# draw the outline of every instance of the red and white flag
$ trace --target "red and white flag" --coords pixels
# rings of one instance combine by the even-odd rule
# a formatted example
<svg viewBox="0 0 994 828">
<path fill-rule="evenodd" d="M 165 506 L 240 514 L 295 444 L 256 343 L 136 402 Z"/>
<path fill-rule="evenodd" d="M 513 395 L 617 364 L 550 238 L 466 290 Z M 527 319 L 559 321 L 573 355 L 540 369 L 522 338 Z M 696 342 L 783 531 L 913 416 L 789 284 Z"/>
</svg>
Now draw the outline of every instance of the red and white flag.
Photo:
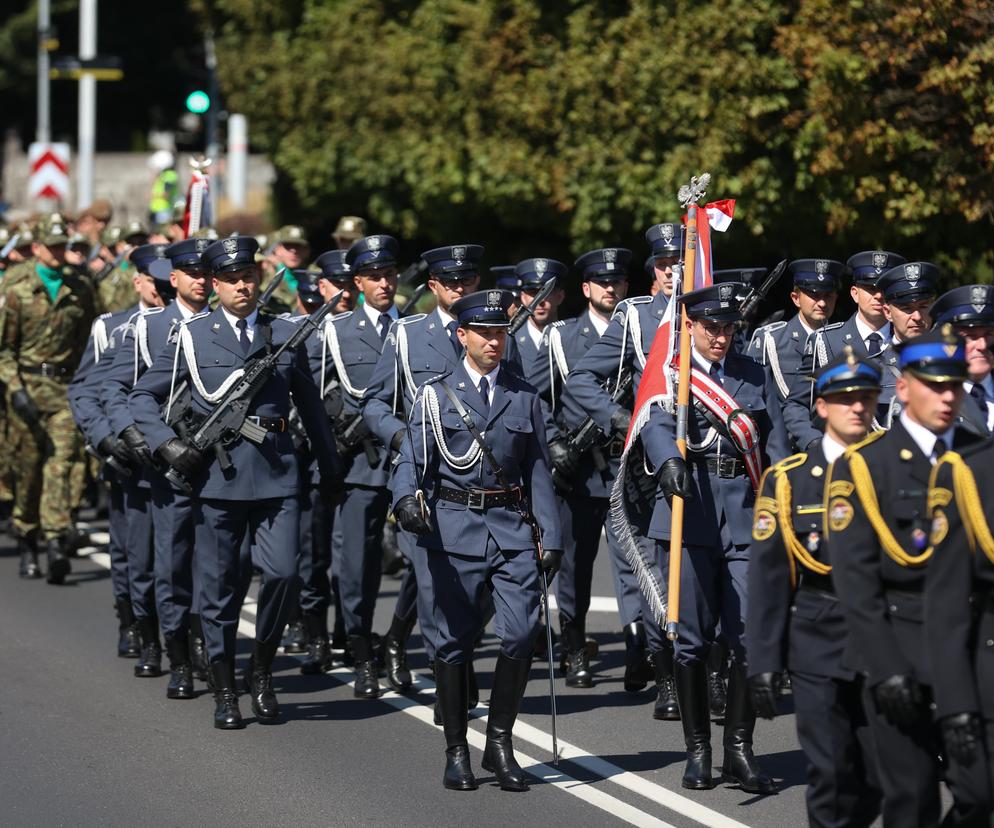
<svg viewBox="0 0 994 828">
<path fill-rule="evenodd" d="M 698 247 L 695 261 L 694 290 L 711 286 L 713 282 L 713 264 L 710 232 L 712 228 L 720 232 L 725 232 L 731 223 L 734 213 L 735 199 L 726 199 L 706 204 L 703 209 L 708 217 L 707 223 L 700 220 L 700 207 L 698 211 Z M 687 215 L 682 221 L 687 222 Z"/>
</svg>

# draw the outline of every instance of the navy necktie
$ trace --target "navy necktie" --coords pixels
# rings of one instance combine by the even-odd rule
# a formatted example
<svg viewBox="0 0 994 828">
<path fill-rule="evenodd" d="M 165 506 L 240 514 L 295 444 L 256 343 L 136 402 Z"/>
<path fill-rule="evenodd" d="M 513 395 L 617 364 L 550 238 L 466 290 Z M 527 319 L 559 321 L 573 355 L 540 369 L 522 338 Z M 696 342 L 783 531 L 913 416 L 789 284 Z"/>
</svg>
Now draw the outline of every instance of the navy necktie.
<svg viewBox="0 0 994 828">
<path fill-rule="evenodd" d="M 879 333 L 875 332 L 867 336 L 867 349 L 870 356 L 876 356 L 882 351 L 882 337 Z"/>
<path fill-rule="evenodd" d="M 379 318 L 377 325 L 380 338 L 382 343 L 385 339 L 389 328 L 390 318 L 387 313 L 382 313 Z"/>
<path fill-rule="evenodd" d="M 985 389 L 981 383 L 974 383 L 970 391 L 970 395 L 974 398 L 984 411 L 986 412 L 987 395 Z"/>
<path fill-rule="evenodd" d="M 239 333 L 238 339 L 243 352 L 247 354 L 251 346 L 251 343 L 247 333 L 247 320 L 243 319 L 239 319 L 236 323 Z"/>
<path fill-rule="evenodd" d="M 720 364 L 718 363 L 711 363 L 709 373 L 712 380 L 718 385 L 723 387 L 723 381 L 722 383 Z"/>
<path fill-rule="evenodd" d="M 479 392 L 486 410 L 489 410 L 490 403 L 489 396 L 489 385 L 488 381 L 485 377 L 480 379 L 479 388 Z"/>
<path fill-rule="evenodd" d="M 461 355 L 462 351 L 462 347 L 456 334 L 456 330 L 458 326 L 458 322 L 454 320 L 447 323 L 446 328 L 449 337 L 457 357 Z"/>
<path fill-rule="evenodd" d="M 946 443 L 941 439 L 937 439 L 934 445 L 931 456 L 933 460 L 938 460 L 947 450 Z"/>
</svg>

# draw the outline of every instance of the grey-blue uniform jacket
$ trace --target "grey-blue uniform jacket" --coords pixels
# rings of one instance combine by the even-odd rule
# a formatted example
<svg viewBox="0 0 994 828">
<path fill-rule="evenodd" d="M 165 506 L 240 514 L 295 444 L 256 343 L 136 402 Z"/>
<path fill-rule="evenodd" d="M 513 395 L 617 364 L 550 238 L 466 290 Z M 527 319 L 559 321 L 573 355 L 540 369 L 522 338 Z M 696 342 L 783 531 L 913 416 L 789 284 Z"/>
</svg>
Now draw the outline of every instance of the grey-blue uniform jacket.
<svg viewBox="0 0 994 828">
<path fill-rule="evenodd" d="M 419 547 L 476 558 L 485 558 L 489 535 L 502 550 L 517 551 L 534 548 L 531 530 L 514 507 L 499 506 L 480 511 L 439 498 L 439 486 L 464 491 L 473 489 L 500 490 L 492 469 L 484 457 L 467 470 L 452 469 L 442 457 L 429 423 L 426 441 L 422 439 L 423 416 L 420 397 L 427 392 L 423 387 L 414 406 L 408 432 L 395 473 L 393 485 L 394 507 L 401 498 L 422 489 L 430 508 L 433 532 L 417 537 Z M 462 363 L 439 379 L 447 383 L 477 425 L 510 486 L 521 486 L 543 531 L 545 548 L 563 550 L 559 512 L 550 474 L 543 415 L 536 390 L 503 366 L 498 372 L 489 409 L 485 407 L 477 389 Z M 438 398 L 439 421 L 449 450 L 458 457 L 477 444 L 438 382 L 433 380 L 429 385 Z"/>
<path fill-rule="evenodd" d="M 752 512 L 756 497 L 748 476 L 724 478 L 709 472 L 703 463 L 695 461 L 695 453 L 688 450 L 687 466 L 691 473 L 694 497 L 685 503 L 684 543 L 689 546 L 712 546 L 720 543 L 721 525 L 726 523 L 735 545 L 749 545 L 752 535 Z M 755 421 L 760 431 L 762 466 L 777 462 L 787 456 L 787 440 L 782 421 L 769 413 L 776 410 L 776 390 L 764 368 L 750 358 L 729 353 L 725 359 L 722 377 L 723 387 Z M 657 469 L 667 460 L 679 456 L 676 444 L 676 417 L 653 404 L 649 420 L 640 434 L 650 468 Z M 648 533 L 651 538 L 669 539 L 671 518 L 670 507 L 664 497 L 658 497 Z M 709 423 L 695 407 L 688 421 L 688 443 L 700 444 L 709 428 Z M 698 456 L 720 454 L 725 457 L 742 457 L 729 440 L 719 435 L 716 444 Z"/>
<path fill-rule="evenodd" d="M 259 447 L 241 438 L 228 447 L 233 467 L 224 473 L 215 458 L 209 456 L 207 468 L 192 483 L 199 498 L 242 501 L 287 497 L 298 493 L 300 482 L 298 460 L 289 431 L 275 432 L 269 431 Z M 305 344 L 292 351 L 283 352 L 276 370 L 253 401 L 249 415 L 289 419 L 291 394 L 317 456 L 323 479 L 333 480 L 339 474 L 340 462 L 319 394 L 309 370 Z M 244 353 L 220 306 L 212 312 L 199 315 L 186 321 L 195 344 L 197 368 L 205 390 L 212 393 L 237 369 L 254 356 L 263 354 L 267 345 L 262 322 L 269 323 L 273 350 L 293 334 L 295 326 L 289 321 L 260 314 L 256 321 L 254 338 L 248 353 Z M 178 436 L 164 421 L 162 411 L 174 382 L 174 348 L 167 348 L 157 356 L 153 364 L 138 381 L 129 398 L 131 415 L 154 452 L 168 440 Z M 203 418 L 215 407 L 203 397 L 191 381 L 193 411 Z M 175 385 L 190 378 L 190 368 L 184 351 L 176 363 Z"/>
<path fill-rule="evenodd" d="M 622 406 L 612 401 L 605 384 L 617 377 L 620 365 L 630 365 L 636 373 L 633 387 L 636 391 L 644 364 L 668 303 L 668 298 L 660 292 L 653 297 L 633 297 L 620 302 L 605 333 L 593 343 L 571 372 L 569 387 L 563 397 L 567 423 L 579 423 L 589 414 L 605 434 L 611 433 L 611 418 Z M 636 339 L 641 344 L 638 349 L 634 344 Z"/>
<path fill-rule="evenodd" d="M 323 357 L 318 351 L 318 380 L 326 389 L 336 376 L 342 389 L 343 410 L 349 414 L 359 413 L 365 396 L 369 393 L 375 369 L 380 359 L 384 344 L 366 312 L 360 309 L 336 315 L 326 322 L 319 336 L 315 337 L 319 346 L 324 349 Z M 372 467 L 364 451 L 360 451 L 350 460 L 345 480 L 347 484 L 375 487 L 387 487 L 390 473 L 389 452 L 378 444 L 379 463 Z M 332 348 L 337 348 L 340 363 L 332 356 Z M 315 360 L 313 350 L 311 356 L 313 369 Z M 324 368 L 323 377 L 320 372 L 322 363 Z"/>
<path fill-rule="evenodd" d="M 805 357 L 811 357 L 814 335 L 809 335 L 798 314 L 789 320 L 777 322 L 762 326 L 756 329 L 748 346 L 746 354 L 767 367 L 774 379 L 781 403 L 786 399 L 801 373 Z"/>
</svg>

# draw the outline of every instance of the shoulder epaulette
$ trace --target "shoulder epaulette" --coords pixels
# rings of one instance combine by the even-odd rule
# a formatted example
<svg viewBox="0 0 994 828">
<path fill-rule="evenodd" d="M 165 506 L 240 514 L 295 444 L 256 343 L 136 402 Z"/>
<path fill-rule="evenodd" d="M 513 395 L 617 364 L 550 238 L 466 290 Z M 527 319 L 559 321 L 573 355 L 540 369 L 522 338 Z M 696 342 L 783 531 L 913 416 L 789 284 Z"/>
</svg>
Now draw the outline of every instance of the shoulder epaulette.
<svg viewBox="0 0 994 828">
<path fill-rule="evenodd" d="M 771 469 L 775 474 L 779 475 L 787 472 L 804 464 L 807 460 L 808 456 L 807 452 L 799 452 L 784 459 L 773 465 Z"/>
<path fill-rule="evenodd" d="M 138 311 L 138 314 L 145 316 L 149 316 L 164 312 L 167 309 L 164 307 L 153 307 L 151 308 L 143 309 Z"/>
<path fill-rule="evenodd" d="M 106 312 L 101 314 L 97 317 L 97 320 L 105 320 L 109 318 L 115 314 L 112 312 Z"/>
<path fill-rule="evenodd" d="M 186 319 L 179 320 L 179 325 L 187 325 L 195 321 L 208 316 L 213 312 L 209 310 L 205 310 Z"/>
<path fill-rule="evenodd" d="M 569 318 L 571 319 L 558 320 L 551 323 L 551 327 L 562 327 L 576 322 L 576 318 Z"/>
<path fill-rule="evenodd" d="M 335 322 L 347 319 L 351 317 L 354 313 L 353 309 L 337 314 L 335 314 L 330 317 L 329 318 L 331 322 Z"/>
<path fill-rule="evenodd" d="M 394 320 L 393 325 L 405 326 L 412 323 L 426 318 L 427 314 L 423 313 L 419 313 Z"/>
<path fill-rule="evenodd" d="M 825 325 L 815 331 L 815 334 L 829 331 L 838 329 L 842 327 L 846 324 L 844 321 Z"/>
<path fill-rule="evenodd" d="M 845 449 L 844 454 L 847 458 L 854 454 L 882 437 L 889 432 L 881 430 L 881 431 L 872 432 L 865 438 L 861 441 L 849 446 Z"/>
<path fill-rule="evenodd" d="M 788 325 L 788 321 L 781 320 L 779 321 L 773 322 L 759 327 L 755 330 L 753 335 L 754 337 L 760 334 L 772 333 L 782 329 Z"/>
</svg>

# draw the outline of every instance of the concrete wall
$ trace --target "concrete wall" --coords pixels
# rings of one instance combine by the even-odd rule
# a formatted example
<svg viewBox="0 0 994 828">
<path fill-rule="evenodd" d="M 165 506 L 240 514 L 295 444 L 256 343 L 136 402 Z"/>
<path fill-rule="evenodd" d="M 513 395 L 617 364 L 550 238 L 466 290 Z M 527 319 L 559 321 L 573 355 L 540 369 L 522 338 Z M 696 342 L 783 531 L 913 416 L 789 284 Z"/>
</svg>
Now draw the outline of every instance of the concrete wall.
<svg viewBox="0 0 994 828">
<path fill-rule="evenodd" d="M 119 223 L 134 219 L 147 221 L 147 207 L 154 174 L 146 164 L 151 153 L 98 153 L 94 161 L 94 195 L 109 199 L 114 209 L 113 223 Z M 2 200 L 8 202 L 17 213 L 50 208 L 29 200 L 27 193 L 29 170 L 26 150 L 15 136 L 8 135 L 4 143 L 2 164 Z M 265 213 L 268 208 L 271 186 L 275 178 L 274 168 L 265 156 L 250 154 L 248 164 L 248 181 L 245 212 Z M 211 166 L 212 186 L 216 185 L 219 198 L 219 218 L 230 211 L 224 195 L 224 159 L 220 158 Z M 183 196 L 189 181 L 190 169 L 188 161 L 191 154 L 179 153 L 177 168 Z M 77 208 L 74 195 L 75 155 L 72 155 L 70 167 L 70 192 L 68 202 L 61 206 L 71 212 Z"/>
</svg>

